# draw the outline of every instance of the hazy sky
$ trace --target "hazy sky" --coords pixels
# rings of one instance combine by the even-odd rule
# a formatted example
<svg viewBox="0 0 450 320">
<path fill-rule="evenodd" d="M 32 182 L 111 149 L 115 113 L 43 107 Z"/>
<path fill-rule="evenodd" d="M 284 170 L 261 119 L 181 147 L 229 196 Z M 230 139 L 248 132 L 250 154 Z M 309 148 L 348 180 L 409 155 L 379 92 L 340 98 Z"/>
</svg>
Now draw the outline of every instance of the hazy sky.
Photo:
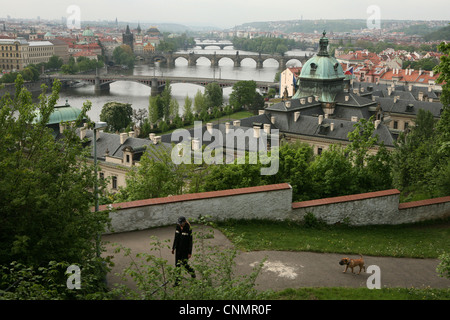
<svg viewBox="0 0 450 320">
<path fill-rule="evenodd" d="M 15 0 L 3 2 L 0 7 L 0 19 L 9 15 L 13 18 L 35 18 L 39 16 L 43 19 L 59 19 L 70 16 L 66 9 L 71 5 L 76 5 L 80 8 L 81 20 L 113 20 L 117 17 L 119 21 L 165 22 L 195 25 L 211 25 L 221 27 L 232 27 L 246 22 L 283 20 L 304 19 L 334 19 L 349 18 L 368 19 L 374 12 L 367 12 L 368 8 L 373 5 L 378 6 L 381 19 L 420 20 L 450 20 L 450 0 L 413 0 L 403 1 L 381 0 L 362 0 L 358 1 L 338 0 L 320 0 L 316 1 L 288 0 L 41 0 Z"/>
</svg>

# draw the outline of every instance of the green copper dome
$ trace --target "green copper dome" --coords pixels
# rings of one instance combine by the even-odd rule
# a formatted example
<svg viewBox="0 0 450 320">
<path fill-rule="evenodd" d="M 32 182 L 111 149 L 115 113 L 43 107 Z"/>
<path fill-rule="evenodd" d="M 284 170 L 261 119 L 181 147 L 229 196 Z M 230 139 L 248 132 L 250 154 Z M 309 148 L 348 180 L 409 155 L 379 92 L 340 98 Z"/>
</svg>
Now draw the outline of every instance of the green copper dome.
<svg viewBox="0 0 450 320">
<path fill-rule="evenodd" d="M 83 31 L 82 36 L 87 37 L 93 37 L 94 35 L 93 31 L 88 28 L 87 29 Z"/>
<path fill-rule="evenodd" d="M 56 124 L 58 124 L 62 122 L 75 121 L 78 117 L 82 110 L 74 107 L 71 107 L 67 102 L 66 105 L 60 106 L 55 106 L 54 110 L 50 116 L 47 125 Z M 40 121 L 40 114 L 38 113 L 34 121 L 35 123 Z"/>
<path fill-rule="evenodd" d="M 328 38 L 325 37 L 325 33 L 324 31 L 323 36 L 320 40 L 320 49 L 318 54 L 307 61 L 303 67 L 299 79 L 306 79 L 329 80 L 345 79 L 345 77 L 343 69 L 339 62 L 333 57 L 330 56 L 327 50 L 328 44 Z"/>
<path fill-rule="evenodd" d="M 332 103 L 339 92 L 343 90 L 345 77 L 343 69 L 339 62 L 335 58 L 330 56 L 327 50 L 328 44 L 328 38 L 325 37 L 325 30 L 319 43 L 320 47 L 319 51 L 316 56 L 309 59 L 303 66 L 297 83 L 298 89 L 292 98 L 293 99 L 298 99 L 302 97 L 318 96 L 319 102 Z"/>
</svg>

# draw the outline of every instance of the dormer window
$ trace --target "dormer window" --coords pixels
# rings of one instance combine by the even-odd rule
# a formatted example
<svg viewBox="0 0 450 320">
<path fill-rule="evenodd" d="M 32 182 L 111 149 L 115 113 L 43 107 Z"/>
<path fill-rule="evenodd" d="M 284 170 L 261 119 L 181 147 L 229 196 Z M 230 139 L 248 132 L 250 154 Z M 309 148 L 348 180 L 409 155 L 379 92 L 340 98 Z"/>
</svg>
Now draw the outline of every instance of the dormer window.
<svg viewBox="0 0 450 320">
<path fill-rule="evenodd" d="M 314 63 L 311 63 L 310 67 L 312 72 L 315 72 L 317 69 L 318 65 Z"/>
</svg>

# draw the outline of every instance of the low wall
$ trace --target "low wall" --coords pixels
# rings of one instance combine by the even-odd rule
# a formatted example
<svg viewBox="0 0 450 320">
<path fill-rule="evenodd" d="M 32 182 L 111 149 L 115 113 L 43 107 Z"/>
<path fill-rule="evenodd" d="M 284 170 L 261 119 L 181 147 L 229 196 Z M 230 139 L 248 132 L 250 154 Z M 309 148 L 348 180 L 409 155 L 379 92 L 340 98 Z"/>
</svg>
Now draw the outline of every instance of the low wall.
<svg viewBox="0 0 450 320">
<path fill-rule="evenodd" d="M 398 223 L 407 223 L 428 220 L 436 219 L 450 216 L 450 196 L 440 198 L 431 199 L 399 204 L 399 208 Z"/>
<path fill-rule="evenodd" d="M 345 222 L 354 225 L 370 225 L 410 223 L 427 220 L 442 218 L 450 216 L 450 197 L 446 197 L 399 204 L 399 191 L 395 189 L 345 196 L 292 203 L 292 187 L 287 183 L 271 185 L 173 196 L 100 206 L 101 211 L 113 208 L 117 209 L 109 212 L 112 228 L 107 233 L 123 232 L 139 230 L 174 224 L 179 216 L 184 216 L 191 220 L 203 216 L 211 216 L 212 220 L 217 221 L 229 219 L 258 219 L 302 221 L 307 213 L 312 213 L 315 217 L 323 220 L 329 224 L 341 223 Z"/>
<path fill-rule="evenodd" d="M 324 220 L 327 224 L 333 224 L 346 221 L 352 225 L 387 224 L 393 224 L 397 220 L 398 212 L 399 198 L 400 192 L 396 189 L 345 196 L 313 200 L 309 201 L 297 202 L 292 204 L 292 211 L 289 218 L 295 221 L 301 221 L 308 212 L 311 212 L 316 218 Z"/>
<path fill-rule="evenodd" d="M 292 200 L 292 189 L 288 183 L 280 184 L 209 192 L 181 195 L 114 204 L 111 206 L 119 210 L 110 212 L 112 229 L 107 233 L 140 230 L 160 226 L 175 224 L 179 216 L 184 216 L 191 219 L 209 215 L 215 221 L 230 219 L 283 219 L 287 218 L 286 214 L 290 211 Z M 109 206 L 100 206 L 100 211 L 107 210 Z"/>
</svg>

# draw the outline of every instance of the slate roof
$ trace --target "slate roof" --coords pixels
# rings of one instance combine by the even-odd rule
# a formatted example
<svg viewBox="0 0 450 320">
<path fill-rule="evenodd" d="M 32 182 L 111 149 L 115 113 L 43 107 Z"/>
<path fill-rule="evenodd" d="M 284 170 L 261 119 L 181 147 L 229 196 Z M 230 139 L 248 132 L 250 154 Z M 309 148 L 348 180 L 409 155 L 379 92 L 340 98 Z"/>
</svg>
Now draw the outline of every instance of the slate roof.
<svg viewBox="0 0 450 320">
<path fill-rule="evenodd" d="M 241 122 L 239 126 L 234 126 L 232 122 L 230 121 L 229 129 L 235 134 L 233 135 L 226 133 L 226 126 L 224 123 L 218 124 L 213 124 L 213 129 L 219 130 L 222 138 L 221 145 L 226 149 L 228 139 L 242 133 L 248 137 L 253 137 L 253 131 L 247 131 L 253 129 L 253 126 L 258 126 L 260 129 L 260 134 L 261 136 L 265 135 L 264 130 L 264 124 L 271 124 L 271 130 L 276 128 L 270 121 L 270 117 L 266 114 L 255 116 L 245 118 L 240 120 Z M 257 139 L 250 139 L 246 138 L 243 149 L 238 143 L 234 142 L 235 150 L 244 151 L 266 151 L 267 144 L 262 146 L 264 149 L 260 150 Z M 204 146 L 214 142 L 217 146 L 218 142 L 215 141 L 215 136 L 208 132 L 206 124 L 201 127 L 201 141 Z M 161 140 L 163 143 L 170 144 L 172 143 L 177 144 L 183 141 L 184 137 L 179 136 L 177 140 L 172 134 L 161 135 Z M 190 138 L 200 138 L 194 128 L 186 129 L 188 131 Z"/>
<path fill-rule="evenodd" d="M 348 133 L 354 131 L 355 122 L 343 119 L 328 118 L 324 118 L 321 124 L 319 124 L 318 117 L 304 115 L 300 115 L 297 121 L 293 117 L 288 114 L 277 114 L 275 121 L 275 125 L 279 128 L 281 132 L 289 133 L 299 135 L 335 140 L 335 143 L 348 141 Z M 379 137 L 378 143 L 385 142 L 383 143 L 387 146 L 393 147 L 393 139 L 387 126 L 380 124 L 374 132 L 374 137 L 377 133 Z M 331 132 L 331 123 L 334 123 L 334 128 Z"/>
<path fill-rule="evenodd" d="M 393 113 L 406 115 L 417 116 L 418 110 L 421 109 L 431 112 L 435 118 L 439 118 L 441 113 L 442 107 L 441 103 L 422 101 L 414 101 L 402 99 L 397 100 L 394 104 L 394 99 L 388 98 L 376 97 L 377 102 L 379 102 L 381 107 L 385 113 Z M 407 108 L 408 105 L 412 105 L 414 107 Z"/>
<path fill-rule="evenodd" d="M 126 147 L 130 147 L 137 151 L 141 154 L 145 149 L 144 147 L 149 147 L 154 144 L 150 139 L 146 139 L 138 138 L 128 137 L 122 145 L 120 142 L 120 135 L 111 133 L 101 132 L 96 144 L 97 150 L 97 159 L 101 160 L 105 160 L 105 154 L 109 151 L 109 156 L 122 159 L 123 157 L 123 149 Z M 86 135 L 87 141 L 86 146 L 92 147 L 91 150 L 91 157 L 94 158 L 93 141 L 93 130 L 86 130 Z M 172 144 L 162 143 L 161 144 L 153 145 L 159 148 L 167 148 L 169 151 L 172 147 Z M 78 134 L 80 129 L 77 129 Z"/>
</svg>

